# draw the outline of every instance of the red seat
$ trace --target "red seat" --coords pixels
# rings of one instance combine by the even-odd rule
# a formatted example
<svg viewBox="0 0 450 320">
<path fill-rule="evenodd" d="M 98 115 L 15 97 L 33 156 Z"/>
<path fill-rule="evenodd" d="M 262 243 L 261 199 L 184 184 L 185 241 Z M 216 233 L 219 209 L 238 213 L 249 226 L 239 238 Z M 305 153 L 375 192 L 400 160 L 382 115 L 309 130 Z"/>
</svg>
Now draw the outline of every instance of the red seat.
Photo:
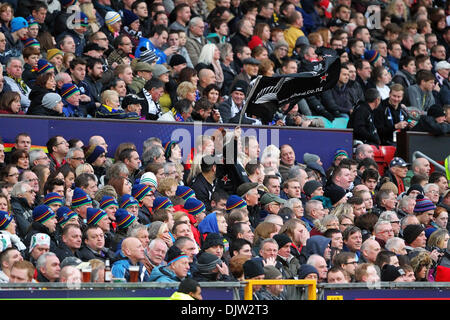
<svg viewBox="0 0 450 320">
<path fill-rule="evenodd" d="M 379 172 L 381 176 L 383 176 L 385 171 L 388 167 L 390 162 L 394 157 L 396 151 L 396 147 L 394 146 L 380 146 L 378 147 L 374 145 L 371 145 L 372 148 L 374 152 L 374 159 L 377 163 L 379 167 Z"/>
</svg>

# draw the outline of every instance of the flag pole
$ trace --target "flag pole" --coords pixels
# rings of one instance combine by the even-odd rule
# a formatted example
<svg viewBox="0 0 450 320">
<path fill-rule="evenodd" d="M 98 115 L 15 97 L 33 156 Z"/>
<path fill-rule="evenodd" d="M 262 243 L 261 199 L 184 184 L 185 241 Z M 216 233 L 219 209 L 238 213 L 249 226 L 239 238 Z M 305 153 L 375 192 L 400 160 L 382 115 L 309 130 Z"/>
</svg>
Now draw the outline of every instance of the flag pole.
<svg viewBox="0 0 450 320">
<path fill-rule="evenodd" d="M 238 126 L 240 126 L 244 115 L 251 97 L 252 97 L 253 94 L 259 82 L 262 77 L 262 75 L 259 75 L 256 79 L 249 94 L 241 111 Z"/>
</svg>

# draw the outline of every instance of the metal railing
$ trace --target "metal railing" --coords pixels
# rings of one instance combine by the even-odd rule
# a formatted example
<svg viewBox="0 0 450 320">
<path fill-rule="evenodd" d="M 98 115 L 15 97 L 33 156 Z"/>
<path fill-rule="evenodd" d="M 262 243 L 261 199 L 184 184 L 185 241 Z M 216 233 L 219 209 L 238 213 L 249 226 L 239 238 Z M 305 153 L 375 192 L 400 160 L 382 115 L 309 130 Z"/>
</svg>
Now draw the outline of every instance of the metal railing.
<svg viewBox="0 0 450 320">
<path fill-rule="evenodd" d="M 435 166 L 436 169 L 445 173 L 446 172 L 445 167 L 440 164 L 428 156 L 419 151 L 415 151 L 412 155 L 412 159 L 413 161 L 418 158 L 422 158 L 421 157 L 426 159 Z"/>
</svg>

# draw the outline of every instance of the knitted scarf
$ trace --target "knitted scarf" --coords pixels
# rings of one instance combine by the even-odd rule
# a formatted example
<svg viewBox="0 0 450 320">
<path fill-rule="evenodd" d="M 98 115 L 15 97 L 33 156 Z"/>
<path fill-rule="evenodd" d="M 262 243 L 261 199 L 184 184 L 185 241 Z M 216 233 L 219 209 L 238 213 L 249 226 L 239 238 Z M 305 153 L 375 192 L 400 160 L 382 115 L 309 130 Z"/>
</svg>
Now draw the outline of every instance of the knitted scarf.
<svg viewBox="0 0 450 320">
<path fill-rule="evenodd" d="M 22 79 L 23 78 L 17 78 L 13 76 L 8 73 L 8 76 L 16 82 L 19 86 L 22 89 L 23 93 L 27 94 L 29 90 L 28 86 L 26 84 Z"/>
</svg>

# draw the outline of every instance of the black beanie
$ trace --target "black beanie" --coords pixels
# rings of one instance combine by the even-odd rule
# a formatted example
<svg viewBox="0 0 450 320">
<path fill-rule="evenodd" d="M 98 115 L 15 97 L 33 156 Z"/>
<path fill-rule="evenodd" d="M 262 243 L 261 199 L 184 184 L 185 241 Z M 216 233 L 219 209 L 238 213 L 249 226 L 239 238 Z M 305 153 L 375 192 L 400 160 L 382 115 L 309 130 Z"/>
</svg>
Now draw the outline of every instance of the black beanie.
<svg viewBox="0 0 450 320">
<path fill-rule="evenodd" d="M 423 187 L 421 185 L 417 184 L 413 184 L 413 186 L 412 184 L 406 193 L 406 195 L 410 195 L 411 191 L 415 191 L 413 190 L 419 191 L 423 196 L 424 192 Z"/>
<path fill-rule="evenodd" d="M 421 225 L 419 224 L 412 224 L 407 226 L 406 227 L 403 232 L 403 237 L 405 241 L 405 243 L 409 245 L 410 244 L 426 229 Z"/>
<path fill-rule="evenodd" d="M 248 279 L 265 274 L 263 264 L 261 259 L 259 258 L 253 258 L 251 259 L 246 261 L 243 265 L 244 275 L 245 279 Z"/>
<path fill-rule="evenodd" d="M 307 196 L 311 196 L 311 195 L 314 191 L 320 187 L 322 187 L 322 185 L 319 181 L 315 180 L 310 180 L 305 183 L 303 188 L 304 192 Z"/>
<path fill-rule="evenodd" d="M 201 247 L 202 250 L 204 251 L 209 248 L 215 246 L 220 245 L 224 246 L 224 239 L 220 234 L 216 233 L 209 233 L 205 239 Z"/>
<path fill-rule="evenodd" d="M 332 204 L 334 205 L 346 195 L 346 190 L 341 187 L 334 184 L 330 184 L 326 189 L 324 193 L 324 196 L 329 198 L 330 199 Z"/>
<path fill-rule="evenodd" d="M 215 255 L 208 252 L 202 252 L 197 255 L 197 265 L 199 272 L 204 273 L 209 273 L 215 268 L 217 264 L 221 265 L 222 262 L 220 258 Z"/>
<path fill-rule="evenodd" d="M 384 265 L 381 271 L 381 281 L 393 281 L 397 279 L 399 277 L 405 274 L 404 270 L 400 267 L 399 267 L 392 265 L 391 265 L 388 264 Z"/>
<path fill-rule="evenodd" d="M 181 55 L 180 54 L 176 54 L 172 56 L 170 60 L 169 65 L 172 67 L 183 64 L 183 63 L 187 63 L 186 59 Z"/>
<path fill-rule="evenodd" d="M 279 248 L 281 248 L 288 243 L 290 243 L 293 241 L 285 234 L 277 234 L 273 236 L 273 238 L 278 244 Z"/>
</svg>

